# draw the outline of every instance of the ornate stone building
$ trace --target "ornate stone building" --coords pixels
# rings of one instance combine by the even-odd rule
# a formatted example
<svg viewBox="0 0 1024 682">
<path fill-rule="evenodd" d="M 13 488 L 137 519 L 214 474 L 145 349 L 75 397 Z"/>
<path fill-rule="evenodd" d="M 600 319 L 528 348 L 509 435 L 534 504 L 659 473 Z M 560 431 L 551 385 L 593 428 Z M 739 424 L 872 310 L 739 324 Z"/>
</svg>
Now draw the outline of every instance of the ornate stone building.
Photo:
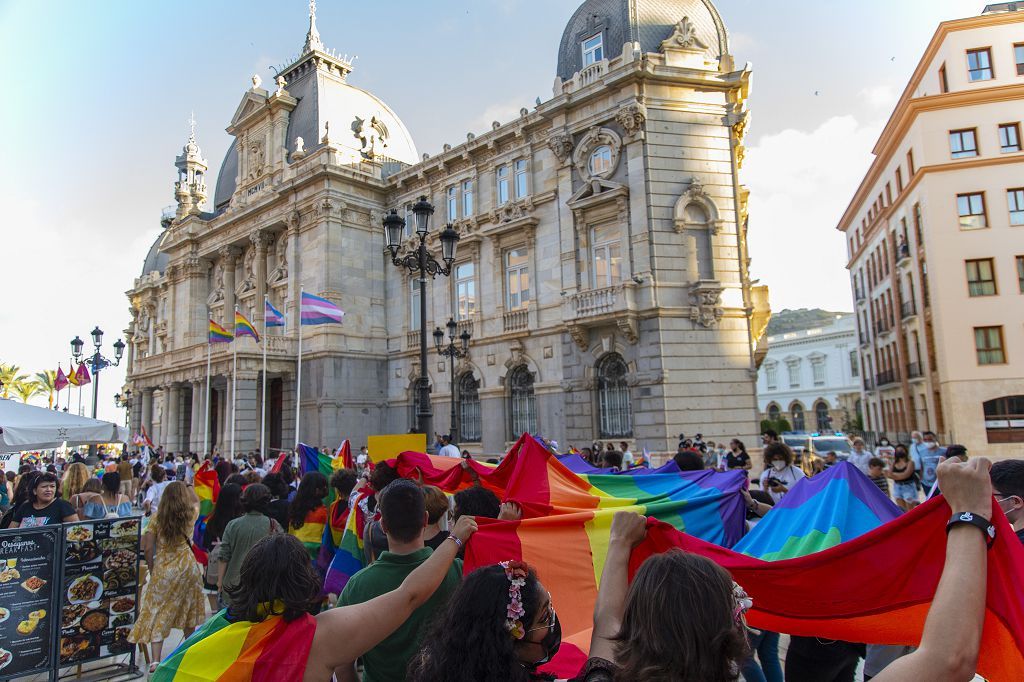
<svg viewBox="0 0 1024 682">
<path fill-rule="evenodd" d="M 564 444 L 615 437 L 658 452 L 673 449 L 679 431 L 751 438 L 757 427 L 756 366 L 767 316 L 766 291 L 749 282 L 746 234 L 746 191 L 739 181 L 751 73 L 734 65 L 723 21 L 709 0 L 588 0 L 572 15 L 560 42 L 553 98 L 433 156 L 420 155 L 401 121 L 382 101 L 349 83 L 353 65 L 321 43 L 313 13 L 304 47 L 267 89 L 255 75 L 226 131 L 236 139 L 219 169 L 211 212 L 205 212 L 207 167 L 193 135 L 177 160 L 176 205 L 131 291 L 129 382 L 133 391 L 132 428 L 143 426 L 170 450 L 203 448 L 207 312 L 230 329 L 235 304 L 262 330 L 264 294 L 286 315 L 288 325 L 267 334 L 268 447 L 289 447 L 294 441 L 297 297 L 301 287 L 336 303 L 347 312 L 343 324 L 303 328 L 302 441 L 333 445 L 346 436 L 361 444 L 369 434 L 406 432 L 415 424 L 414 389 L 418 368 L 418 281 L 389 264 L 381 220 L 391 207 L 408 213 L 419 195 L 436 206 L 430 243 L 437 253 L 439 228 L 450 221 L 461 236 L 451 277 L 430 281 L 426 324 L 430 330 L 453 317 L 472 334 L 469 356 L 456 367 L 454 381 L 461 442 L 474 451 L 500 452 L 523 431 L 539 432 Z M 250 338 L 238 343 L 236 440 L 240 451 L 259 446 L 261 350 Z M 230 427 L 231 348 L 226 344 L 213 347 L 210 441 L 224 447 Z M 432 352 L 428 368 L 437 430 L 447 430 L 452 379 L 446 361 Z"/>
</svg>

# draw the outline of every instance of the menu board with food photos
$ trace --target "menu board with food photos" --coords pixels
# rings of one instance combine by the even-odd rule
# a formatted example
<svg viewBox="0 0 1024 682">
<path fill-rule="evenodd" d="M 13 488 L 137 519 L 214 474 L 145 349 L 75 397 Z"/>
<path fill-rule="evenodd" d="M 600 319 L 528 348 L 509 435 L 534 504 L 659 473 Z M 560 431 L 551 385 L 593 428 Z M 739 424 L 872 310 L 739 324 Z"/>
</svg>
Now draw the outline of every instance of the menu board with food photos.
<svg viewBox="0 0 1024 682">
<path fill-rule="evenodd" d="M 49 670 L 53 668 L 52 647 L 54 636 L 54 592 L 59 586 L 59 553 L 61 542 L 61 527 L 56 525 L 27 529 L 15 529 L 0 531 L 0 680 Z"/>
<path fill-rule="evenodd" d="M 136 618 L 138 595 L 138 571 L 141 517 L 127 517 L 63 524 L 65 547 L 63 579 L 60 586 L 61 612 L 59 658 L 59 667 L 132 652 L 135 646 L 127 639 Z"/>
</svg>

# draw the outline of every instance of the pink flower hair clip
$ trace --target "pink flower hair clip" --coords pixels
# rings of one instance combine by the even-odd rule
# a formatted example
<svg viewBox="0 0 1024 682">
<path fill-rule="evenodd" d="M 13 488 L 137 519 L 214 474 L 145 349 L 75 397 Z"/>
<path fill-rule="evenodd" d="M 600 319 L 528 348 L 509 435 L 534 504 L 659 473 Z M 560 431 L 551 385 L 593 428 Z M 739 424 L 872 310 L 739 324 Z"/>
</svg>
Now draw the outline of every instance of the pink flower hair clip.
<svg viewBox="0 0 1024 682">
<path fill-rule="evenodd" d="M 517 640 L 524 639 L 526 632 L 521 620 L 525 615 L 525 609 L 522 602 L 522 589 L 526 582 L 529 570 L 528 566 L 525 562 L 514 560 L 498 562 L 504 570 L 509 583 L 508 600 L 505 625 L 506 629 L 513 638 Z"/>
</svg>

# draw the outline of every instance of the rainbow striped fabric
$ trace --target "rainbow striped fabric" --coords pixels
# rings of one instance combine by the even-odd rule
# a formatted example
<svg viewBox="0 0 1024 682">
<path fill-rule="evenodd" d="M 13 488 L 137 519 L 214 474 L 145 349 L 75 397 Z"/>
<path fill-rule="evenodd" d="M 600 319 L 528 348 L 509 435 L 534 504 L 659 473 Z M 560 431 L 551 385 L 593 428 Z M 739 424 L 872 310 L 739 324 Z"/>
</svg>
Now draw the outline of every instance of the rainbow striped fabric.
<svg viewBox="0 0 1024 682">
<path fill-rule="evenodd" d="M 229 343 L 233 341 L 233 337 L 232 333 L 228 331 L 218 324 L 212 319 L 209 320 L 208 337 L 209 343 Z"/>
<path fill-rule="evenodd" d="M 258 343 L 259 341 L 259 336 L 254 327 L 246 317 L 241 312 L 236 309 L 234 319 L 234 329 L 235 337 L 239 338 L 243 336 L 247 336 L 253 339 Z"/>
<path fill-rule="evenodd" d="M 351 576 L 364 567 L 364 546 L 362 535 L 366 520 L 361 503 L 370 495 L 365 491 L 357 496 L 347 517 L 344 530 L 325 575 L 324 592 L 340 595 Z"/>
<path fill-rule="evenodd" d="M 209 460 L 206 460 L 195 473 L 193 482 L 194 490 L 199 500 L 199 515 L 194 525 L 193 536 L 193 542 L 202 547 L 207 521 L 213 510 L 219 495 L 220 487 L 219 479 Z"/>
<path fill-rule="evenodd" d="M 208 621 L 187 639 L 166 659 L 149 678 L 154 682 L 277 682 L 281 680 L 301 680 L 305 674 L 306 664 L 316 627 L 316 620 L 308 614 L 289 623 L 279 616 L 272 616 L 259 623 L 244 621 L 232 623 L 227 620 L 226 613 L 222 611 Z"/>
<path fill-rule="evenodd" d="M 300 318 L 301 325 L 315 325 L 331 323 L 341 323 L 345 313 L 337 305 L 324 298 L 303 292 L 301 293 Z"/>
<path fill-rule="evenodd" d="M 300 443 L 298 447 L 299 453 L 299 461 L 300 471 L 303 475 L 312 471 L 318 471 L 324 475 L 329 481 L 334 471 L 334 458 L 328 455 L 321 453 L 314 447 Z M 334 489 L 328 486 L 328 495 L 324 501 L 326 505 L 335 499 L 335 495 Z"/>
<path fill-rule="evenodd" d="M 813 554 L 858 537 L 900 516 L 900 509 L 859 470 L 849 462 L 842 462 L 812 477 L 801 479 L 733 549 L 738 552 L 767 561 L 774 561 Z"/>
<path fill-rule="evenodd" d="M 285 319 L 283 314 L 272 305 L 268 298 L 265 302 L 265 327 L 281 327 L 285 326 Z"/>
</svg>

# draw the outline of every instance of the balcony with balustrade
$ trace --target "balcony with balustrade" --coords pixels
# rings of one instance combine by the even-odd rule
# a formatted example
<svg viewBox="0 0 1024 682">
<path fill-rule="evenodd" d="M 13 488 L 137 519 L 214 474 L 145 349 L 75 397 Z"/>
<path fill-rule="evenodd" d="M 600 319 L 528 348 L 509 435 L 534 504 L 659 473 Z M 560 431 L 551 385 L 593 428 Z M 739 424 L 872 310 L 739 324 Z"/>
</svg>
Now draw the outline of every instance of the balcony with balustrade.
<svg viewBox="0 0 1024 682">
<path fill-rule="evenodd" d="M 901 320 L 905 321 L 917 315 L 916 305 L 913 300 L 908 300 L 901 303 Z"/>
<path fill-rule="evenodd" d="M 907 364 L 906 371 L 907 378 L 910 380 L 922 379 L 924 376 L 923 369 L 920 362 L 912 362 Z"/>
<path fill-rule="evenodd" d="M 621 325 L 635 326 L 637 307 L 635 297 L 636 285 L 632 282 L 626 282 L 615 285 L 596 289 L 584 290 L 565 296 L 563 300 L 563 318 L 568 325 L 583 328 L 600 326 L 613 321 Z"/>
<path fill-rule="evenodd" d="M 520 309 L 505 311 L 503 314 L 503 332 L 508 333 L 517 332 L 526 330 L 529 325 L 529 308 L 522 308 Z"/>
<path fill-rule="evenodd" d="M 899 381 L 899 377 L 895 370 L 885 370 L 876 374 L 876 383 L 879 388 L 888 385 L 893 384 Z"/>
</svg>

